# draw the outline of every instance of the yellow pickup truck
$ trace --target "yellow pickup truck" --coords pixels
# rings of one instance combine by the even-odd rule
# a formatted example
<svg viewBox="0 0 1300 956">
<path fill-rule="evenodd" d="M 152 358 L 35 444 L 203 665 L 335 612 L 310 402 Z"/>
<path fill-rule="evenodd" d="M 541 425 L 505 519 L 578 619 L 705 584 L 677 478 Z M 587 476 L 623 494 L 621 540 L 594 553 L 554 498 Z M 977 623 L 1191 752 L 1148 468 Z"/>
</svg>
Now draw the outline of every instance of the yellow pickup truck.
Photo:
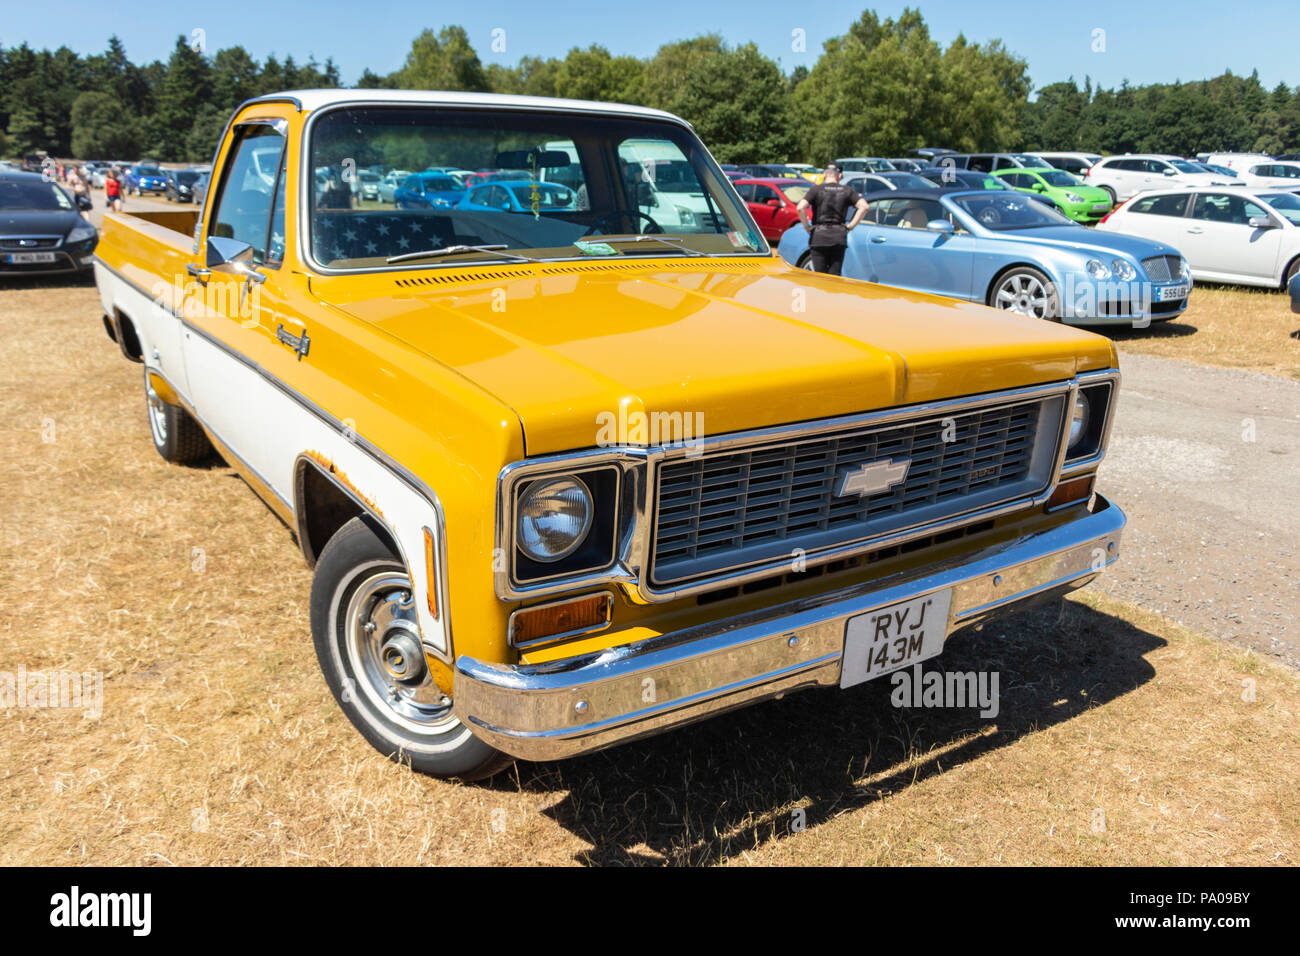
<svg viewBox="0 0 1300 956">
<path fill-rule="evenodd" d="M 201 210 L 107 214 L 94 266 L 107 332 L 128 359 L 141 364 L 148 423 L 158 452 L 173 463 L 219 453 L 293 531 L 314 576 L 310 602 L 314 649 L 336 702 L 373 747 L 426 773 L 473 780 L 517 758 L 541 760 L 588 752 L 799 689 L 855 685 L 939 655 L 948 636 L 1024 599 L 1056 596 L 1091 580 L 1116 558 L 1125 516 L 1092 488 L 1114 412 L 1119 378 L 1113 344 L 1087 332 L 968 304 L 794 269 L 775 256 L 717 164 L 686 122 L 661 111 L 602 103 L 458 93 L 329 89 L 264 96 L 239 106 L 222 138 Z M 390 203 L 363 197 L 359 173 L 409 169 Z M 656 169 L 670 168 L 691 188 L 655 189 Z"/>
</svg>

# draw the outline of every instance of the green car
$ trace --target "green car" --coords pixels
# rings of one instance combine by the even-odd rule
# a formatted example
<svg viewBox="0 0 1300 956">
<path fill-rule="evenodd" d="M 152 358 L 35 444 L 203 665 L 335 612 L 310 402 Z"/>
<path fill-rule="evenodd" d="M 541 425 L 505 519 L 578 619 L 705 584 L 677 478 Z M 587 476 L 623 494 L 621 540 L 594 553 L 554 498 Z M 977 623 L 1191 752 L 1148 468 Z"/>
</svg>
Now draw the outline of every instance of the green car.
<svg viewBox="0 0 1300 956">
<path fill-rule="evenodd" d="M 1015 189 L 1039 195 L 1053 205 L 1063 214 L 1076 222 L 1089 223 L 1097 221 L 1112 209 L 1112 204 L 1109 194 L 1102 188 L 1085 185 L 1079 178 L 1065 171 L 1049 167 L 1000 169 L 992 174 L 1002 179 Z"/>
</svg>

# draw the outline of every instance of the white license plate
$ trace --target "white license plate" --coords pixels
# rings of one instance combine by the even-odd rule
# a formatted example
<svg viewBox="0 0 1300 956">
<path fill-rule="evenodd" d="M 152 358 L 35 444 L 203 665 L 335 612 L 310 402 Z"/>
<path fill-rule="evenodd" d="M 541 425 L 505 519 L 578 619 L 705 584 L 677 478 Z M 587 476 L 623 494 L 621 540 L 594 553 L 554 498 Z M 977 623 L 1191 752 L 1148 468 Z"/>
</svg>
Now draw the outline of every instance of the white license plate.
<svg viewBox="0 0 1300 956">
<path fill-rule="evenodd" d="M 847 622 L 840 686 L 846 688 L 938 655 L 942 650 L 947 631 L 952 592 L 947 589 L 854 616 Z"/>
<path fill-rule="evenodd" d="M 31 252 L 27 253 L 13 253 L 6 256 L 7 262 L 11 264 L 34 263 L 43 263 L 54 262 L 56 258 L 54 252 Z"/>
<path fill-rule="evenodd" d="M 1162 287 L 1156 289 L 1156 300 L 1161 302 L 1168 301 L 1174 301 L 1186 298 L 1189 292 L 1189 288 L 1185 285 Z"/>
<path fill-rule="evenodd" d="M 1092 207 L 1093 211 L 1103 211 L 1108 210 L 1112 205 L 1108 202 L 1101 202 L 1097 203 L 1094 203 Z"/>
</svg>

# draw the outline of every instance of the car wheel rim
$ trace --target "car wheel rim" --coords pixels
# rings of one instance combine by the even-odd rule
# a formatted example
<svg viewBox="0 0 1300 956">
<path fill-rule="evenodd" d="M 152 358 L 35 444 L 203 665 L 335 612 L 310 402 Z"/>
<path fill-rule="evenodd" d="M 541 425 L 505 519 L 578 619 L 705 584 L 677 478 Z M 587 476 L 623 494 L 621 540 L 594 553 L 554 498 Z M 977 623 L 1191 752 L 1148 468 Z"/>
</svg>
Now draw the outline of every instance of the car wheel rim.
<svg viewBox="0 0 1300 956">
<path fill-rule="evenodd" d="M 995 299 L 997 307 L 1004 310 L 1039 318 L 1045 317 L 1048 310 L 1048 295 L 1045 286 L 1035 277 L 1024 274 L 1016 274 L 1007 278 L 1000 286 Z"/>
<path fill-rule="evenodd" d="M 156 443 L 160 446 L 165 445 L 167 438 L 167 426 L 165 405 L 151 384 L 146 373 L 146 399 L 151 429 Z"/>
<path fill-rule="evenodd" d="M 411 733 L 423 736 L 443 734 L 460 724 L 452 711 L 451 700 L 436 684 L 424 658 L 410 582 L 405 573 L 387 570 L 369 575 L 354 590 L 346 608 L 343 622 L 345 651 L 359 692 L 377 713 Z"/>
</svg>

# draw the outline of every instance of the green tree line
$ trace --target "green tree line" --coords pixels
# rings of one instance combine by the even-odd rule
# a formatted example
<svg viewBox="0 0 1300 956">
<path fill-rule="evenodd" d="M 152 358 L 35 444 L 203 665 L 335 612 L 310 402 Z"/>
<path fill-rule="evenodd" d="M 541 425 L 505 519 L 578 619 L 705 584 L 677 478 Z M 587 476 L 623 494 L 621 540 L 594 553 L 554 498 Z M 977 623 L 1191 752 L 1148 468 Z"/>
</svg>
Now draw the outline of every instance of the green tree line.
<svg viewBox="0 0 1300 956">
<path fill-rule="evenodd" d="M 814 65 L 785 72 L 753 44 L 729 44 L 714 33 L 665 44 L 647 59 L 615 54 L 600 45 L 572 49 L 563 57 L 523 57 L 512 66 L 483 63 L 462 26 L 427 29 L 415 37 L 402 67 L 387 75 L 364 71 L 356 87 L 461 90 L 565 97 L 638 104 L 669 110 L 690 121 L 721 162 L 788 161 L 823 162 L 841 155 L 900 155 L 917 146 L 946 146 L 962 151 L 1045 149 L 1104 152 L 1149 151 L 1188 154 L 1204 150 L 1290 151 L 1300 142 L 1300 87 L 1265 90 L 1256 75 L 1105 89 L 1070 79 L 1034 89 L 1025 62 L 996 41 L 975 44 L 960 35 L 945 48 L 934 40 L 919 10 L 907 9 L 895 20 L 866 9 L 843 35 L 828 39 Z M 41 148 L 56 156 L 203 161 L 209 159 L 231 110 L 248 97 L 284 89 L 342 86 L 336 64 L 269 57 L 260 63 L 238 45 L 208 55 L 180 36 L 167 62 L 134 65 L 115 35 L 104 53 L 82 57 L 67 49 L 0 48 L 0 155 L 23 155 Z"/>
</svg>

